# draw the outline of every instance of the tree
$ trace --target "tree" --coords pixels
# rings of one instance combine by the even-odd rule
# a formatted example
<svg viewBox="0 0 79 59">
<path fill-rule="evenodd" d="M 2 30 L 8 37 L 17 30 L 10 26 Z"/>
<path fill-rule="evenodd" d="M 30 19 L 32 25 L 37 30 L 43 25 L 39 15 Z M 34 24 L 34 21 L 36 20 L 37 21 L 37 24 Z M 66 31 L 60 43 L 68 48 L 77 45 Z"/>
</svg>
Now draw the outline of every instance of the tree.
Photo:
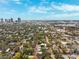
<svg viewBox="0 0 79 59">
<path fill-rule="evenodd" d="M 22 59 L 22 54 L 19 52 L 18 51 L 15 55 L 16 56 L 14 56 L 10 59 Z"/>
<path fill-rule="evenodd" d="M 25 53 L 23 54 L 29 55 L 33 55 L 31 54 L 35 51 L 30 47 L 28 48 L 24 48 L 23 52 Z"/>
</svg>

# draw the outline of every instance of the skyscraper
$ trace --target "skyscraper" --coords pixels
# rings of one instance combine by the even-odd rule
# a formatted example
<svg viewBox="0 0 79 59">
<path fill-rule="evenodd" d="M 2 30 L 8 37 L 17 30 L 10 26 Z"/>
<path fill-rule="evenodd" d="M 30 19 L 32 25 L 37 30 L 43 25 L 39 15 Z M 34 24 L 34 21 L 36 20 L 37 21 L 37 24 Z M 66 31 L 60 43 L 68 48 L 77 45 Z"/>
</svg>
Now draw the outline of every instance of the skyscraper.
<svg viewBox="0 0 79 59">
<path fill-rule="evenodd" d="M 1 23 L 3 23 L 4 22 L 2 17 L 1 19 Z"/>
<path fill-rule="evenodd" d="M 12 19 L 11 17 L 10 22 L 13 22 L 13 18 Z"/>
<path fill-rule="evenodd" d="M 19 19 L 16 21 L 21 22 L 21 18 L 17 18 Z"/>
</svg>

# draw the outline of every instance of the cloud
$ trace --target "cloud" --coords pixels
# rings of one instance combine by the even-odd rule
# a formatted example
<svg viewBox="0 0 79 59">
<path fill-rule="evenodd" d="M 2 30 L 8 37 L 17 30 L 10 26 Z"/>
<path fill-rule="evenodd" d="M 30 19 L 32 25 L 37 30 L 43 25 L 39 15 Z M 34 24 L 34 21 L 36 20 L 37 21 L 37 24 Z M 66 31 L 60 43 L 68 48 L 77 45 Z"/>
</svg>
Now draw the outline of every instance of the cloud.
<svg viewBox="0 0 79 59">
<path fill-rule="evenodd" d="M 19 0 L 13 0 L 16 1 L 21 1 Z"/>
<path fill-rule="evenodd" d="M 68 11 L 72 12 L 75 11 L 79 11 L 79 5 L 75 5 L 65 4 L 59 4 L 57 5 L 55 4 L 50 5 L 53 6 L 51 7 L 55 9 L 55 10 Z"/>
<path fill-rule="evenodd" d="M 61 7 L 63 10 L 72 11 L 79 11 L 79 6 L 75 5 L 71 5 L 65 4 L 63 5 L 61 5 Z"/>
<path fill-rule="evenodd" d="M 49 4 L 49 1 L 47 0 L 41 0 L 41 1 L 40 5 Z"/>
<path fill-rule="evenodd" d="M 16 12 L 17 11 L 13 9 L 9 9 L 3 8 L 4 9 L 0 10 L 1 11 L 3 12 L 0 12 L 0 14 L 10 14 L 8 15 L 12 14 L 15 14 Z"/>
<path fill-rule="evenodd" d="M 30 14 L 35 16 L 38 14 L 37 18 L 40 18 L 41 19 L 43 18 L 43 19 L 64 19 L 64 18 L 67 18 L 68 19 L 68 18 L 76 17 L 77 16 L 77 17 L 79 16 L 79 5 L 71 5 L 72 4 L 56 3 L 56 2 L 49 3 L 49 0 L 40 0 L 41 1 L 40 4 L 36 5 L 35 4 L 33 5 L 33 1 L 32 0 L 27 0 L 28 3 L 27 3 L 26 2 L 24 3 L 26 5 L 23 8 L 26 9 L 25 11 L 19 12 L 18 8 L 20 9 L 20 7 L 16 8 L 16 10 L 13 10 L 11 9 L 11 10 L 6 10 L 5 8 L 4 10 L 0 10 L 0 14 L 3 14 L 4 13 L 4 14 L 9 14 L 10 15 L 10 14 L 13 14 L 14 15 L 15 14 L 16 15 L 17 13 L 20 13 L 18 15 L 20 15 L 21 13 L 24 12 L 23 16 L 26 14 Z M 13 4 L 18 4 L 18 5 L 23 3 L 22 0 L 0 0 L 0 3 L 13 3 Z M 7 6 L 7 7 L 5 6 L 4 8 L 6 7 L 8 9 L 9 7 Z M 16 6 L 13 7 L 15 9 Z M 0 8 L 3 9 L 3 8 Z M 10 4 L 9 4 L 10 5 Z M 3 7 L 3 6 L 2 6 Z M 17 11 L 16 10 L 17 10 Z M 27 11 L 26 10 L 27 10 Z M 17 12 L 18 11 L 18 12 Z M 39 16 L 40 15 L 40 16 Z"/>
<path fill-rule="evenodd" d="M 68 19 L 70 20 L 77 19 L 77 18 L 79 15 L 79 5 L 75 5 L 67 4 L 60 3 L 56 4 L 54 3 L 50 5 L 48 6 L 50 7 L 44 6 L 39 6 L 41 5 L 37 6 L 32 6 L 28 9 L 30 13 L 39 13 L 43 16 L 39 18 L 42 19 L 50 19 L 50 20 L 54 19 L 58 20 L 58 19 L 62 20 L 60 19 L 64 20 L 63 19 L 69 20 Z M 46 16 L 42 14 L 47 14 L 47 16 Z M 79 19 L 79 18 L 78 17 L 78 19 Z"/>
<path fill-rule="evenodd" d="M 38 19 L 47 20 L 77 20 L 78 19 L 79 21 L 78 15 L 79 17 L 79 13 L 73 13 L 69 14 L 67 13 L 59 14 L 53 13 L 47 16 L 43 16 L 43 14 L 40 18 L 39 16 Z"/>
<path fill-rule="evenodd" d="M 52 12 L 50 13 L 55 12 L 60 12 L 61 10 L 62 13 L 67 12 L 67 13 L 72 12 L 78 12 L 79 14 L 79 5 L 73 5 L 60 3 L 56 4 L 53 2 L 52 3 L 52 4 L 48 6 L 39 6 L 41 5 L 37 6 L 32 6 L 29 8 L 29 12 L 36 13 L 48 13 Z M 46 1 L 47 0 L 45 0 L 45 1 Z"/>
<path fill-rule="evenodd" d="M 1 3 L 5 4 L 11 2 L 16 2 L 14 3 L 19 4 L 23 3 L 19 0 L 0 0 L 0 4 Z"/>
<path fill-rule="evenodd" d="M 12 2 L 15 2 L 17 4 L 21 4 L 23 3 L 19 0 L 0 0 L 0 3 L 4 4 Z"/>
<path fill-rule="evenodd" d="M 62 13 L 64 14 L 54 14 L 57 18 L 58 16 L 61 17 L 68 17 L 79 16 L 79 13 L 69 13 L 71 14 L 67 13 Z"/>
<path fill-rule="evenodd" d="M 8 3 L 8 0 L 0 0 L 0 3 Z"/>
<path fill-rule="evenodd" d="M 21 4 L 23 3 L 19 0 L 12 0 L 17 4 Z"/>
<path fill-rule="evenodd" d="M 37 6 L 33 6 L 29 8 L 29 12 L 32 13 L 47 13 L 50 9 L 51 8 L 47 8 L 42 6 L 36 7 Z"/>
</svg>

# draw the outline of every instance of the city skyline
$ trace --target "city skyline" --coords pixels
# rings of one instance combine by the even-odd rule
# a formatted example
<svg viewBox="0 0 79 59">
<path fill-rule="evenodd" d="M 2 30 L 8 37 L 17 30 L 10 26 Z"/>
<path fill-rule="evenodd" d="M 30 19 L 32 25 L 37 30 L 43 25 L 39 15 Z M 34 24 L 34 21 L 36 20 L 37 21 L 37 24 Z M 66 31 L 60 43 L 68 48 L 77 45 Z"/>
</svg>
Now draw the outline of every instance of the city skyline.
<svg viewBox="0 0 79 59">
<path fill-rule="evenodd" d="M 79 14 L 79 2 L 78 4 L 79 1 L 77 0 L 0 0 L 0 18 L 11 18 L 11 17 L 15 19 L 19 17 L 25 20 L 79 20 L 79 16 L 78 18 Z"/>
</svg>

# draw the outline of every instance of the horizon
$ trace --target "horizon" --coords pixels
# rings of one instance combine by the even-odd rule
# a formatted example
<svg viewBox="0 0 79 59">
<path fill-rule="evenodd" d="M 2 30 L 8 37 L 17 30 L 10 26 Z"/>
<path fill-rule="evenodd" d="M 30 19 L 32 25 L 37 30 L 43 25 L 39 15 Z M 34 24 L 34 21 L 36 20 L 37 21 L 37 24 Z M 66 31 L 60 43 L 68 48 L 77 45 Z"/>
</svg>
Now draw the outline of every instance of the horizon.
<svg viewBox="0 0 79 59">
<path fill-rule="evenodd" d="M 78 4 L 79 1 L 77 0 L 63 0 L 65 1 L 61 0 L 0 0 L 0 18 L 14 18 L 15 19 L 19 17 L 23 19 L 24 20 L 79 20 L 79 2 Z"/>
<path fill-rule="evenodd" d="M 18 19 L 19 18 L 22 20 L 20 21 L 49 21 L 47 22 L 54 21 L 68 21 L 66 22 L 71 21 L 79 21 L 79 20 L 66 20 L 62 19 L 64 20 L 60 19 L 61 20 L 55 19 L 50 20 L 52 19 L 41 19 L 43 20 L 35 19 L 26 19 L 28 20 L 24 19 L 20 18 L 21 17 L 16 18 L 11 18 L 13 17 L 9 18 L 0 18 L 0 22 L 2 20 L 3 21 L 7 21 L 5 20 L 10 21 L 12 20 L 10 19 L 14 19 L 11 21 L 17 21 Z"/>
</svg>

